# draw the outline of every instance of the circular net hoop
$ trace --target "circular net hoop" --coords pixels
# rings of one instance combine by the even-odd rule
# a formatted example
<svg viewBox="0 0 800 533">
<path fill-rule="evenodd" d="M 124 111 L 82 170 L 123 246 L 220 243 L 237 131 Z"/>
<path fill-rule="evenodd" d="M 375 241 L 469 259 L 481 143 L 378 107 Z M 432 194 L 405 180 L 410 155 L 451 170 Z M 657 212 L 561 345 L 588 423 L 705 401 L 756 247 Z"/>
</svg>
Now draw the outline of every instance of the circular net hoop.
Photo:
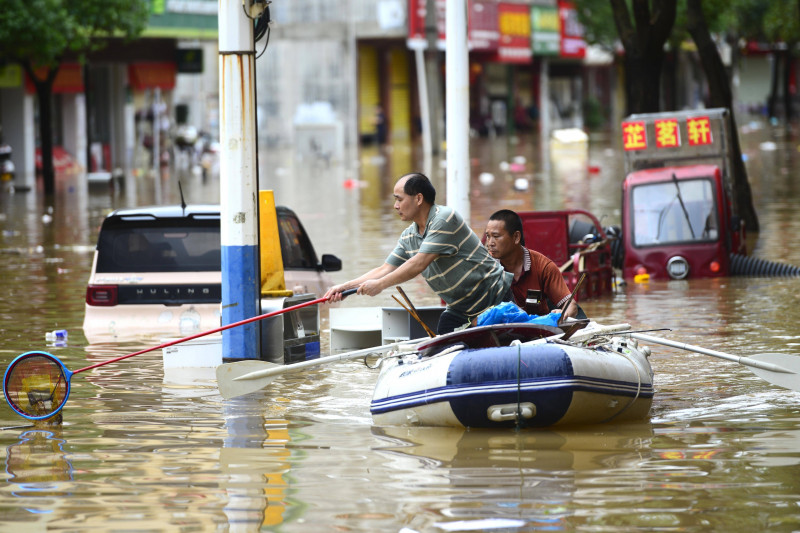
<svg viewBox="0 0 800 533">
<path fill-rule="evenodd" d="M 46 419 L 58 413 L 66 402 L 69 395 L 70 385 L 66 369 L 58 359 L 46 352 L 29 352 L 18 356 L 9 366 L 4 376 L 3 390 L 7 401 L 11 408 L 25 418 L 37 420 Z"/>
</svg>

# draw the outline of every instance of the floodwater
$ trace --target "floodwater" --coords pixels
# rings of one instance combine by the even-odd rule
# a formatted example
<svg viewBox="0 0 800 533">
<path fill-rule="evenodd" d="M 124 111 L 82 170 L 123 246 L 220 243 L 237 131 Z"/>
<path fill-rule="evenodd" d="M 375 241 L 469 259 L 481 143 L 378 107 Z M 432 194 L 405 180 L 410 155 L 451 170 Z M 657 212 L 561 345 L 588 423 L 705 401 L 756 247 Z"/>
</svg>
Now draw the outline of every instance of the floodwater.
<svg viewBox="0 0 800 533">
<path fill-rule="evenodd" d="M 649 421 L 633 425 L 570 429 L 499 431 L 373 426 L 368 406 L 377 373 L 355 360 L 284 376 L 260 392 L 225 402 L 217 393 L 211 372 L 164 372 L 159 351 L 76 375 L 61 427 L 33 428 L 4 405 L 0 408 L 0 446 L 4 475 L 0 485 L 0 530 L 135 531 L 445 531 L 800 531 L 800 394 L 772 386 L 740 365 L 687 351 L 653 345 L 656 394 Z M 176 173 L 160 178 L 129 178 L 124 189 L 85 184 L 80 176 L 62 181 L 51 213 L 31 193 L 2 197 L 0 260 L 5 295 L 0 304 L 3 369 L 16 355 L 29 350 L 50 350 L 72 370 L 159 343 L 143 336 L 141 343 L 88 345 L 81 331 L 84 291 L 99 223 L 112 207 L 178 201 Z M 626 285 L 607 299 L 581 303 L 590 316 L 604 323 L 629 323 L 640 329 L 669 328 L 652 334 L 738 355 L 771 352 L 800 355 L 800 278 L 734 278 Z M 424 165 L 407 145 L 364 149 L 355 170 L 322 161 L 296 162 L 288 152 L 261 153 L 261 185 L 275 189 L 278 202 L 296 209 L 319 252 L 337 253 L 346 265 L 334 281 L 352 278 L 383 261 L 403 227 L 392 210 L 391 191 L 397 175 L 426 166 L 441 192 L 446 174 L 438 160 Z M 472 226 L 480 232 L 487 216 L 500 206 L 515 209 L 587 208 L 608 224 L 619 222 L 621 163 L 617 146 L 605 139 L 592 139 L 588 155 L 542 151 L 535 139 L 521 138 L 518 142 L 473 140 Z M 800 265 L 800 163 L 799 140 L 750 123 L 742 134 L 762 230 L 753 250 L 756 256 Z M 219 180 L 183 173 L 181 180 L 188 202 L 218 202 Z M 417 306 L 437 303 L 421 281 L 404 285 Z M 350 297 L 345 306 L 395 306 L 388 293 L 374 298 Z M 45 332 L 64 328 L 70 333 L 67 347 L 47 346 Z M 481 172 L 492 172 L 495 181 L 487 186 L 477 179 Z M 513 170 L 499 170 L 521 156 Z"/>
</svg>

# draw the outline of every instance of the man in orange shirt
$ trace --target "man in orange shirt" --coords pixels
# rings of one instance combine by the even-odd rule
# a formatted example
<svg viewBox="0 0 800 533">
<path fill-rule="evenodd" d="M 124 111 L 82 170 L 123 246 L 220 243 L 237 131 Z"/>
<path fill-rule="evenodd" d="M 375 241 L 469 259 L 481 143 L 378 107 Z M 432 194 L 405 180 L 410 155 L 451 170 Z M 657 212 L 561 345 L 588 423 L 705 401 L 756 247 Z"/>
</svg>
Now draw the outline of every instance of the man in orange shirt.
<svg viewBox="0 0 800 533">
<path fill-rule="evenodd" d="M 525 248 L 521 219 L 516 212 L 505 209 L 491 215 L 485 233 L 485 245 L 491 256 L 498 260 L 506 271 L 512 273 L 514 277 L 511 287 L 515 303 L 529 314 L 544 315 L 561 308 L 569 298 L 570 292 L 558 267 L 548 258 L 541 253 Z M 573 298 L 563 315 L 567 317 L 575 317 L 579 315 L 579 307 Z M 533 295 L 539 294 L 538 303 L 533 302 L 536 298 L 528 299 L 530 289 Z"/>
</svg>

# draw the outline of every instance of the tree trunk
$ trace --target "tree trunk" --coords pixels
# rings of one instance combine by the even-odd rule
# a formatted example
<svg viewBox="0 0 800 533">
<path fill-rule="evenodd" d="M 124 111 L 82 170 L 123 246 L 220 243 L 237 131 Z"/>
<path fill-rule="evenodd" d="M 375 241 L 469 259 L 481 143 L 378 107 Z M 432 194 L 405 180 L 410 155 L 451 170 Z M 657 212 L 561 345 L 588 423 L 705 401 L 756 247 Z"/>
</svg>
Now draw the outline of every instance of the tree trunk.
<svg viewBox="0 0 800 533">
<path fill-rule="evenodd" d="M 793 71 L 792 65 L 793 59 L 792 49 L 793 49 L 795 43 L 789 42 L 786 49 L 783 54 L 783 88 L 784 114 L 787 126 L 790 123 L 793 117 L 792 101 L 791 82 Z"/>
<path fill-rule="evenodd" d="M 55 173 L 53 159 L 52 103 L 52 90 L 55 78 L 61 65 L 47 68 L 44 80 L 37 77 L 30 62 L 26 61 L 22 65 L 35 87 L 39 108 L 39 121 L 40 147 L 44 193 L 47 198 L 55 193 Z"/>
<path fill-rule="evenodd" d="M 678 99 L 679 101 L 678 76 L 678 62 L 675 52 L 664 53 L 662 69 L 662 88 L 661 101 L 663 104 L 662 108 L 666 110 L 675 109 L 679 109 Z"/>
<path fill-rule="evenodd" d="M 626 74 L 625 80 L 627 105 L 627 114 L 638 113 L 658 112 L 660 100 L 660 78 L 663 52 L 656 57 L 641 55 L 636 57 L 626 54 L 625 64 Z"/>
<path fill-rule="evenodd" d="M 767 115 L 769 119 L 771 119 L 777 116 L 775 106 L 776 108 L 778 85 L 778 69 L 779 59 L 777 51 L 773 48 L 771 56 L 770 69 L 770 91 L 767 100 Z"/>
<path fill-rule="evenodd" d="M 660 111 L 660 83 L 664 54 L 664 45 L 673 28 L 676 12 L 676 0 L 633 0 L 630 12 L 626 0 L 610 0 L 616 27 L 625 51 L 625 84 L 628 113 L 655 112 Z"/>
<path fill-rule="evenodd" d="M 747 176 L 746 168 L 742 159 L 741 147 L 739 143 L 738 130 L 732 108 L 732 94 L 727 73 L 718 52 L 716 45 L 712 39 L 702 11 L 701 0 L 687 0 L 687 28 L 697 48 L 706 76 L 709 88 L 709 107 L 724 107 L 730 111 L 731 127 L 731 144 L 733 203 L 734 212 L 744 220 L 747 230 L 755 232 L 759 230 L 758 219 L 752 201 L 752 195 Z"/>
</svg>

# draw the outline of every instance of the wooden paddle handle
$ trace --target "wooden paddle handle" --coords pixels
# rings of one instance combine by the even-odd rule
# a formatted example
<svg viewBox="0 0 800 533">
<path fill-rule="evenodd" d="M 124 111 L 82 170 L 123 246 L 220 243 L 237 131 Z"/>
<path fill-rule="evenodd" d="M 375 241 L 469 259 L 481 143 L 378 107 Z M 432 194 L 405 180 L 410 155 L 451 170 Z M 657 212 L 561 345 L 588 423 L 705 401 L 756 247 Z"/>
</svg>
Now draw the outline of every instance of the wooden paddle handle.
<svg viewBox="0 0 800 533">
<path fill-rule="evenodd" d="M 435 337 L 435 333 L 429 328 L 419 316 L 413 304 L 407 296 L 401 286 L 396 286 L 398 291 L 407 303 L 410 309 L 401 303 L 395 297 L 395 300 L 403 306 L 409 313 L 422 327 L 431 338 Z"/>
<path fill-rule="evenodd" d="M 558 319 L 557 324 L 563 323 L 565 319 L 565 313 L 573 299 L 576 294 L 584 281 L 586 276 L 586 272 L 583 272 L 580 277 L 573 290 L 569 297 L 562 307 L 562 313 L 560 318 Z"/>
</svg>

